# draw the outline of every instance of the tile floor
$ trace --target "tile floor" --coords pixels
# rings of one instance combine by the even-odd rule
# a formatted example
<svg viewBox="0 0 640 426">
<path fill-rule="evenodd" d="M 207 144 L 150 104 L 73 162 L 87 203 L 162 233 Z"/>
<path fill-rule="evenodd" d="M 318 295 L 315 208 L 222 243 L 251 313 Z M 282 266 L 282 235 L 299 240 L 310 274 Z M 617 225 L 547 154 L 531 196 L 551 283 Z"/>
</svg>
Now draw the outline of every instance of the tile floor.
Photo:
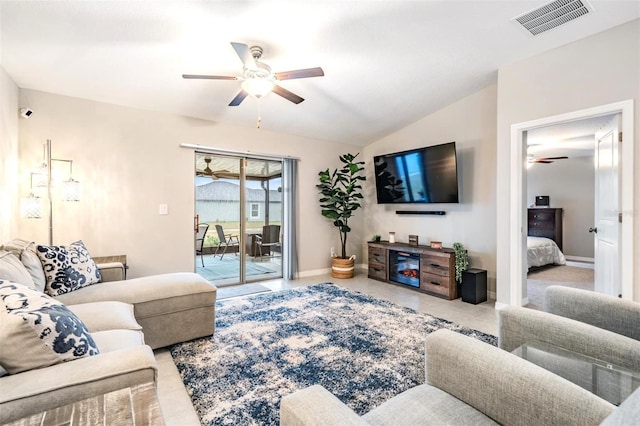
<svg viewBox="0 0 640 426">
<path fill-rule="evenodd" d="M 274 290 L 310 285 L 323 282 L 332 282 L 337 285 L 372 295 L 415 310 L 437 316 L 486 333 L 497 335 L 498 325 L 497 312 L 494 308 L 494 301 L 490 301 L 476 305 L 465 303 L 460 299 L 449 301 L 423 294 L 416 291 L 368 279 L 365 271 L 359 271 L 353 279 L 344 280 L 332 278 L 330 274 L 303 278 L 291 281 L 279 279 L 260 283 Z M 159 365 L 158 384 L 158 395 L 165 420 L 167 425 L 183 426 L 200 425 L 199 419 L 193 407 L 170 354 L 167 349 L 161 349 L 154 352 Z"/>
</svg>

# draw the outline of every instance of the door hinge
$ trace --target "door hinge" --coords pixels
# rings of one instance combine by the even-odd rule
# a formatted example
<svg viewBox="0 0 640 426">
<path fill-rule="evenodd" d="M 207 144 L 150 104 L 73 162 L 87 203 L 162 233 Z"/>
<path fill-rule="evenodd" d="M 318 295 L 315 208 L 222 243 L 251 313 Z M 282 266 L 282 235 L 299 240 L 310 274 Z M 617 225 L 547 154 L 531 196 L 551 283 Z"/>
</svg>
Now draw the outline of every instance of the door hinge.
<svg viewBox="0 0 640 426">
<path fill-rule="evenodd" d="M 618 216 L 619 223 L 622 223 L 622 217 L 623 217 L 622 213 L 619 213 Z"/>
<path fill-rule="evenodd" d="M 623 141 L 623 133 L 621 132 L 619 132 L 619 136 L 618 141 L 621 142 Z"/>
</svg>

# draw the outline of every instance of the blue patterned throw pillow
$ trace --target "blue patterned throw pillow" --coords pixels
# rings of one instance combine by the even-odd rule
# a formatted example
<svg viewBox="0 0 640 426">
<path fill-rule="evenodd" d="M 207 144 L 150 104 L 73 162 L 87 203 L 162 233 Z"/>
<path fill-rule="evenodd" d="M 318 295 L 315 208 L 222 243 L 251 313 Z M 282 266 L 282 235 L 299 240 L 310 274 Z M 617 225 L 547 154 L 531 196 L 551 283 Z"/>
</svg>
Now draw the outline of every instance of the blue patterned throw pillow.
<svg viewBox="0 0 640 426">
<path fill-rule="evenodd" d="M 100 282 L 101 278 L 99 270 L 82 241 L 78 241 L 66 246 L 46 246 L 38 245 L 36 250 L 42 264 L 46 280 L 45 292 L 51 296 L 55 296 L 73 291 L 86 286 Z"/>
<path fill-rule="evenodd" d="M 21 284 L 0 280 L 0 342 L 0 365 L 11 374 L 85 357 L 99 354 L 99 349 L 85 325 L 74 313 L 61 303 L 42 293 L 31 289 Z"/>
</svg>

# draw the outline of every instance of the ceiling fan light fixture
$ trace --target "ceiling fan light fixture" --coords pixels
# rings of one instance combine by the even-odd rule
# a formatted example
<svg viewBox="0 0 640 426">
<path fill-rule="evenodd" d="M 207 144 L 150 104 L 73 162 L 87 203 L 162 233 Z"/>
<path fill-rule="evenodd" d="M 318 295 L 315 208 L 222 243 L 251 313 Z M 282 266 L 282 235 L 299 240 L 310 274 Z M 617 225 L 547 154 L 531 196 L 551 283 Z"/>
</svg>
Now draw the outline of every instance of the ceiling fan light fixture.
<svg viewBox="0 0 640 426">
<path fill-rule="evenodd" d="M 250 78 L 243 81 L 241 85 L 242 89 L 251 95 L 257 98 L 261 98 L 269 93 L 273 90 L 274 84 L 271 80 L 263 78 Z"/>
</svg>

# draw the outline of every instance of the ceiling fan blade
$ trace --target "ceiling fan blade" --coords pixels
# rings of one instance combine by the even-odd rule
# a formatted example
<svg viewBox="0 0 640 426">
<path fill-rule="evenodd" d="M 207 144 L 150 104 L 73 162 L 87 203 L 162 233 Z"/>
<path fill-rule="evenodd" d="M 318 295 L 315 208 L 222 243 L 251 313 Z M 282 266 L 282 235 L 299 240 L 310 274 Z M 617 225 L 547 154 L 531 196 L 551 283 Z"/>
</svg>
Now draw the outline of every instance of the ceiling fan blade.
<svg viewBox="0 0 640 426">
<path fill-rule="evenodd" d="M 205 79 L 226 80 L 238 80 L 238 78 L 236 77 L 228 76 L 224 76 L 202 75 L 198 75 L 184 74 L 181 76 L 185 79 Z"/>
<path fill-rule="evenodd" d="M 231 102 L 229 105 L 230 106 L 237 106 L 248 96 L 248 92 L 241 90 Z"/>
<path fill-rule="evenodd" d="M 304 98 L 301 97 L 285 89 L 278 85 L 274 85 L 273 90 L 273 92 L 282 97 L 296 104 L 298 104 L 304 101 Z"/>
<path fill-rule="evenodd" d="M 315 77 L 320 76 L 324 76 L 324 71 L 319 67 L 314 68 L 295 70 L 282 72 L 278 72 L 273 75 L 279 80 L 284 80 L 302 78 Z"/>
<path fill-rule="evenodd" d="M 256 69 L 257 67 L 253 56 L 250 50 L 249 46 L 243 43 L 231 42 L 231 44 L 243 63 L 244 67 L 250 69 Z"/>
<path fill-rule="evenodd" d="M 567 159 L 570 157 L 564 156 L 559 156 L 557 157 L 542 157 L 538 159 L 541 160 L 556 160 L 563 159 Z"/>
<path fill-rule="evenodd" d="M 544 159 L 538 159 L 531 161 L 534 163 L 540 163 L 549 164 L 554 162 Z"/>
</svg>

